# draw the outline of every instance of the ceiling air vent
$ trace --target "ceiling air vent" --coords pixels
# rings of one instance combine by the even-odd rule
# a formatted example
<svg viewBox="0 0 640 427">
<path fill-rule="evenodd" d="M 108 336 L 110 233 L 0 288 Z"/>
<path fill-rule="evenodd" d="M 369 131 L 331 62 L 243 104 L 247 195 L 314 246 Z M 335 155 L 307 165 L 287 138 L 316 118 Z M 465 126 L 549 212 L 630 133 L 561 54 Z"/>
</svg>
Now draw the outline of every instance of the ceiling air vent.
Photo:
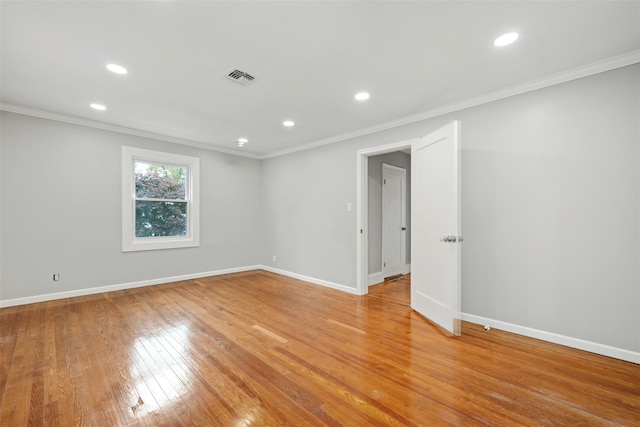
<svg viewBox="0 0 640 427">
<path fill-rule="evenodd" d="M 226 77 L 230 80 L 241 85 L 246 86 L 252 83 L 255 79 L 255 77 L 245 72 L 238 69 L 234 69 L 228 73 Z"/>
</svg>

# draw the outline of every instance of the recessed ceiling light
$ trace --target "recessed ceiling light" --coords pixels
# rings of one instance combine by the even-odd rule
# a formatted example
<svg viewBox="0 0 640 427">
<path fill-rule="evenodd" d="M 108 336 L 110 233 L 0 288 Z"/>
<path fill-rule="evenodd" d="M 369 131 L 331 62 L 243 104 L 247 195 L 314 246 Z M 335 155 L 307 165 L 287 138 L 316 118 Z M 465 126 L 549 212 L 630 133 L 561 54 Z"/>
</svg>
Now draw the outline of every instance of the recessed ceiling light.
<svg viewBox="0 0 640 427">
<path fill-rule="evenodd" d="M 355 99 L 361 101 L 362 101 L 366 100 L 370 98 L 370 94 L 366 92 L 360 92 L 355 95 Z"/>
<path fill-rule="evenodd" d="M 507 33 L 499 37 L 494 41 L 494 45 L 500 47 L 508 45 L 516 41 L 519 37 L 518 33 L 512 32 L 511 33 Z"/>
<path fill-rule="evenodd" d="M 119 65 L 115 64 L 107 64 L 106 67 L 108 70 L 113 72 L 114 73 L 123 75 L 128 73 L 127 69 Z"/>
<path fill-rule="evenodd" d="M 243 144 L 248 142 L 248 139 L 246 138 L 239 138 L 238 141 L 239 143 L 243 143 Z"/>
<path fill-rule="evenodd" d="M 93 104 L 90 104 L 90 107 L 96 110 L 98 110 L 103 111 L 107 109 L 104 105 L 95 103 L 91 103 Z"/>
<path fill-rule="evenodd" d="M 287 127 L 291 127 L 295 125 L 295 123 L 294 122 L 290 120 L 287 120 L 283 122 L 283 125 Z"/>
</svg>

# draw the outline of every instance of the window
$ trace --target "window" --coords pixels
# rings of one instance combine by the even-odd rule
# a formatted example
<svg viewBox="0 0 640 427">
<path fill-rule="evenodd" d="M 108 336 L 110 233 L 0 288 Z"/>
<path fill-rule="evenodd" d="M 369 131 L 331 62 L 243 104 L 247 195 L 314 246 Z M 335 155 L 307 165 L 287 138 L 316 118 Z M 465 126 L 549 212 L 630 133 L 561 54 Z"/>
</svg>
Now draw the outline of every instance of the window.
<svg viewBox="0 0 640 427">
<path fill-rule="evenodd" d="M 122 251 L 133 251 L 176 248 L 199 246 L 199 158 L 128 147 L 122 147 Z"/>
</svg>

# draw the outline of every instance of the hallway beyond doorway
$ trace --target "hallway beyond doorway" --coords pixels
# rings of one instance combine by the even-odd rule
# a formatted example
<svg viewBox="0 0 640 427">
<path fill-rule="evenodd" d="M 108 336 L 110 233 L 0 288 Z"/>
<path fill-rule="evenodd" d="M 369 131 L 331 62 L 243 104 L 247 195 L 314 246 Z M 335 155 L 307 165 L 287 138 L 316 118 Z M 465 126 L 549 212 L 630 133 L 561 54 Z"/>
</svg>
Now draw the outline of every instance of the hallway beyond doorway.
<svg viewBox="0 0 640 427">
<path fill-rule="evenodd" d="M 390 278 L 381 283 L 375 285 L 369 286 L 367 296 L 373 298 L 405 306 L 410 306 L 411 284 L 411 274 L 400 276 L 394 278 Z"/>
</svg>

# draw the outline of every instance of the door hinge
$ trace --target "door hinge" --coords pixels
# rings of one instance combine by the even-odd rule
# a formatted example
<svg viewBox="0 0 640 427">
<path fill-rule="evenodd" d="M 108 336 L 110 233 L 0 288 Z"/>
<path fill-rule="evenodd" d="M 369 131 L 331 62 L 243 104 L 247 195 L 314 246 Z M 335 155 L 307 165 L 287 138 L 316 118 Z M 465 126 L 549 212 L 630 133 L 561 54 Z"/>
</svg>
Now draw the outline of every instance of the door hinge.
<svg viewBox="0 0 640 427">
<path fill-rule="evenodd" d="M 383 184 L 387 185 L 386 184 L 386 179 L 384 179 L 383 182 Z"/>
<path fill-rule="evenodd" d="M 383 267 L 386 267 L 386 262 L 384 262 L 383 265 Z"/>
<path fill-rule="evenodd" d="M 363 229 L 360 229 L 360 233 L 363 234 Z"/>
</svg>

